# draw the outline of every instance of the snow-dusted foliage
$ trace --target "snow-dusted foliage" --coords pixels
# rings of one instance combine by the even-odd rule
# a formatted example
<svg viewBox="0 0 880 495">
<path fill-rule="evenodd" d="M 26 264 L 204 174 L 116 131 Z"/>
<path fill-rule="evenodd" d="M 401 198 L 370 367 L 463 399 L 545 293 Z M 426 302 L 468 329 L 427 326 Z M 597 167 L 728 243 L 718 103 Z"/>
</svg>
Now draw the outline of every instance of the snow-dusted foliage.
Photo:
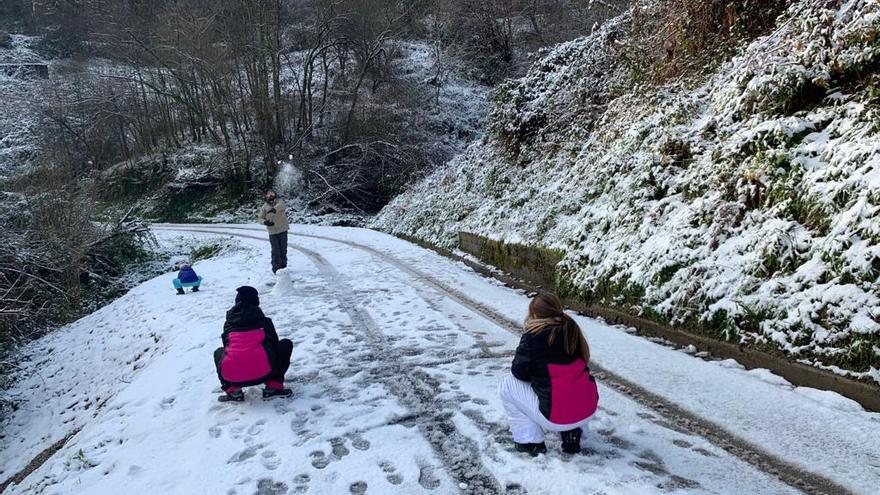
<svg viewBox="0 0 880 495">
<path fill-rule="evenodd" d="M 880 103 L 877 87 L 880 64 L 880 4 L 874 0 L 795 1 L 770 35 L 752 41 L 701 83 L 647 88 L 632 88 L 617 54 L 628 24 L 625 15 L 589 37 L 560 45 L 535 64 L 526 76 L 497 90 L 486 137 L 386 207 L 374 221 L 374 226 L 452 247 L 459 229 L 499 239 L 561 249 L 567 253 L 560 267 L 565 287 L 588 299 L 616 304 L 660 320 L 760 346 L 782 349 L 794 358 L 852 376 L 880 380 Z"/>
<path fill-rule="evenodd" d="M 11 67 L 17 64 L 38 63 L 43 62 L 31 46 L 36 42 L 35 38 L 22 35 L 11 35 L 8 48 L 0 47 L 0 65 L 6 66 L 0 72 L 0 125 L 0 176 L 5 176 L 17 172 L 29 164 L 29 160 L 36 152 L 38 144 L 37 133 L 38 118 L 33 113 L 28 103 L 38 88 L 38 82 L 34 79 L 18 77 Z"/>
</svg>

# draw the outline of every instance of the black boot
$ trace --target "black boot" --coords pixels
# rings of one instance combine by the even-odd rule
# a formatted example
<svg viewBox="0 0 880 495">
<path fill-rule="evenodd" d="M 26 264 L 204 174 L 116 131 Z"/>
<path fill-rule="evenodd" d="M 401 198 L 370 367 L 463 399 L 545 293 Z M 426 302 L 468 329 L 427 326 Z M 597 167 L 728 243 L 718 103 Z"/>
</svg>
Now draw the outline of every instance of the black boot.
<svg viewBox="0 0 880 495">
<path fill-rule="evenodd" d="M 269 399 L 277 397 L 288 397 L 292 396 L 292 392 L 289 388 L 285 388 L 277 389 L 267 387 L 263 389 L 262 394 L 263 399 Z"/>
<path fill-rule="evenodd" d="M 185 293 L 184 289 L 182 288 L 177 288 L 177 295 L 184 295 Z"/>
<path fill-rule="evenodd" d="M 515 443 L 516 451 L 521 452 L 528 453 L 532 457 L 536 457 L 540 454 L 546 453 L 547 449 L 545 443 L 541 442 L 542 443 Z"/>
<path fill-rule="evenodd" d="M 195 286 L 192 288 L 192 292 L 198 292 L 199 290 L 199 286 Z"/>
<path fill-rule="evenodd" d="M 242 390 L 237 390 L 232 392 L 228 392 L 218 397 L 218 401 L 223 402 L 244 402 L 244 395 Z"/>
<path fill-rule="evenodd" d="M 562 449 L 564 453 L 575 454 L 580 453 L 581 449 L 580 442 L 582 431 L 580 428 L 574 428 L 576 429 L 560 432 L 560 434 L 562 441 Z"/>
</svg>

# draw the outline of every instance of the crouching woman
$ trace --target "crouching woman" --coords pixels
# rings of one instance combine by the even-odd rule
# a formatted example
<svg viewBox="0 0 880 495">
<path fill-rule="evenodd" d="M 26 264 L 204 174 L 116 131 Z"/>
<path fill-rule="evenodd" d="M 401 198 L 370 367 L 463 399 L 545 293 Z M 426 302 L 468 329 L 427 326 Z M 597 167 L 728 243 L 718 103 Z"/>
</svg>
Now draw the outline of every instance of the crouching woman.
<svg viewBox="0 0 880 495">
<path fill-rule="evenodd" d="M 239 402 L 244 400 L 243 387 L 265 384 L 262 394 L 264 399 L 276 397 L 290 397 L 291 391 L 283 386 L 284 376 L 289 367 L 292 350 L 292 342 L 287 339 L 279 339 L 272 320 L 265 316 L 259 306 L 258 291 L 252 287 L 244 286 L 238 288 L 234 306 L 227 311 L 222 338 L 223 346 L 214 352 L 214 361 L 224 394 L 217 399 L 223 402 L 230 401 Z"/>
<path fill-rule="evenodd" d="M 546 451 L 544 440 L 545 431 L 560 432 L 563 452 L 579 453 L 582 429 L 597 409 L 598 399 L 597 385 L 588 368 L 590 356 L 589 347 L 577 323 L 565 313 L 560 300 L 553 294 L 540 294 L 531 301 L 523 333 L 512 364 L 512 376 L 507 376 L 500 384 L 499 391 L 517 450 L 535 456 Z"/>
</svg>

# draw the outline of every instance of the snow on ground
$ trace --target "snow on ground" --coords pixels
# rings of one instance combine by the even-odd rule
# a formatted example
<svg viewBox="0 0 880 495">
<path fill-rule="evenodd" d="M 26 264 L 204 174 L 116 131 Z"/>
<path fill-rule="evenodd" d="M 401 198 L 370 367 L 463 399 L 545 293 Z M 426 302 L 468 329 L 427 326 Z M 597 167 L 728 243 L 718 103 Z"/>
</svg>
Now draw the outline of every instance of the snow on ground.
<svg viewBox="0 0 880 495">
<path fill-rule="evenodd" d="M 558 438 L 548 437 L 549 454 L 536 460 L 514 453 L 495 388 L 508 368 L 517 337 L 410 274 L 362 250 L 321 239 L 291 236 L 290 268 L 272 288 L 264 229 L 226 231 L 257 238 L 234 238 L 244 247 L 195 264 L 206 283 L 200 293 L 175 296 L 168 274 L 142 284 L 111 305 L 28 346 L 17 393 L 20 407 L 3 425 L 0 449 L 0 480 L 10 477 L 42 450 L 75 429 L 82 429 L 41 467 L 6 493 L 29 494 L 179 493 L 183 494 L 392 493 L 475 493 L 480 485 L 491 487 L 486 493 L 792 493 L 796 491 L 695 435 L 670 428 L 664 418 L 601 384 L 601 407 L 583 441 L 583 456 L 560 455 Z M 874 457 L 879 416 L 861 411 L 825 393 L 796 389 L 726 362 L 706 362 L 589 319 L 581 319 L 597 360 L 610 371 L 637 382 L 790 461 L 824 474 L 862 494 L 880 484 L 880 471 Z M 249 283 L 260 290 L 263 309 L 275 322 L 279 335 L 294 340 L 294 358 L 287 378 L 295 397 L 263 403 L 257 389 L 248 389 L 245 404 L 220 404 L 212 358 L 235 287 Z M 522 319 L 527 298 L 436 254 L 377 232 L 355 229 L 295 226 L 294 233 L 316 234 L 367 244 L 443 281 L 513 318 Z M 213 235 L 160 231 L 160 241 L 168 242 L 179 237 Z"/>
</svg>

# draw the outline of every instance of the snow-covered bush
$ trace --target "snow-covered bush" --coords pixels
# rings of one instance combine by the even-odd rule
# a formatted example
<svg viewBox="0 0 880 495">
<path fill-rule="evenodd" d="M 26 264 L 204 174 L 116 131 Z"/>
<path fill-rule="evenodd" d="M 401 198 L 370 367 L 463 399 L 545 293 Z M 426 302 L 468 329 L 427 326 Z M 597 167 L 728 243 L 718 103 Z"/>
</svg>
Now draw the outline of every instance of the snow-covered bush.
<svg viewBox="0 0 880 495">
<path fill-rule="evenodd" d="M 65 323 L 104 304 L 140 281 L 129 276 L 132 264 L 150 258 L 146 243 L 150 236 L 145 226 L 126 217 L 118 218 L 113 223 L 99 224 L 92 222 L 89 204 L 80 197 L 67 195 L 62 191 L 54 191 L 53 195 L 9 193 L 0 193 L 0 391 L 6 386 L 5 379 L 9 370 L 16 368 L 10 353 L 20 344 L 39 335 L 53 325 Z M 3 397 L 0 393 L 0 413 L 3 408 Z"/>
<path fill-rule="evenodd" d="M 519 80 L 505 85 L 496 93 L 487 137 L 388 205 L 372 224 L 452 248 L 459 229 L 506 241 L 559 249 L 567 253 L 559 267 L 562 288 L 583 299 L 615 305 L 674 325 L 788 353 L 793 358 L 858 378 L 880 377 L 880 106 L 877 93 L 880 5 L 874 0 L 794 1 L 768 34 L 751 41 L 702 79 L 651 87 L 633 85 L 620 55 L 630 18 L 623 16 L 591 36 L 558 46 Z"/>
</svg>

